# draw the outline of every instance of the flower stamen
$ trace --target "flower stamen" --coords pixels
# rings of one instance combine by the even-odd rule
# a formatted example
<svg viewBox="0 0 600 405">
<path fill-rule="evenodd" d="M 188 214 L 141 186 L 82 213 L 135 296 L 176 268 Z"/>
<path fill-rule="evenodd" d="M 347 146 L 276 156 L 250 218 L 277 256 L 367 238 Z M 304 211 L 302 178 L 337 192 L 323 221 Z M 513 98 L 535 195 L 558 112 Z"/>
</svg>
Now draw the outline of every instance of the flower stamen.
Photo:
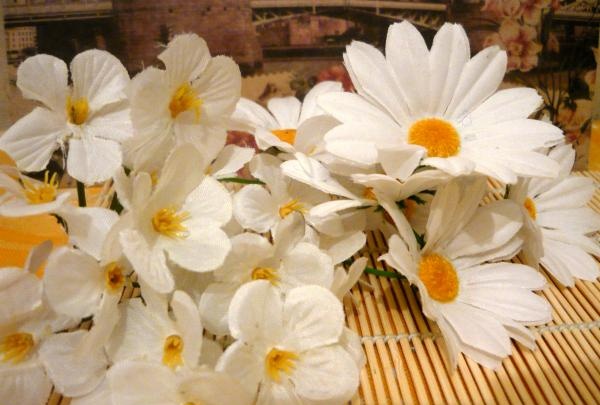
<svg viewBox="0 0 600 405">
<path fill-rule="evenodd" d="M 26 179 L 22 180 L 24 188 L 24 193 L 26 198 L 30 204 L 39 204 L 51 202 L 55 200 L 57 195 L 58 183 L 57 172 L 53 173 L 51 177 L 49 177 L 49 171 L 46 171 L 44 175 L 44 183 L 34 183 Z"/>
<path fill-rule="evenodd" d="M 272 348 L 265 358 L 265 368 L 268 375 L 271 379 L 277 383 L 281 382 L 281 371 L 289 375 L 292 373 L 295 368 L 295 362 L 300 358 L 297 354 L 292 352 L 280 350 L 276 348 Z"/>
<path fill-rule="evenodd" d="M 152 224 L 155 231 L 170 238 L 185 239 L 188 235 L 188 229 L 181 223 L 190 217 L 188 212 L 177 212 L 173 207 L 166 207 L 156 212 L 152 219 Z"/>
<path fill-rule="evenodd" d="M 295 211 L 295 212 L 306 213 L 307 211 L 303 204 L 301 203 L 296 199 L 292 199 L 287 203 L 283 205 L 279 208 L 279 214 L 282 219 L 286 217 L 290 214 Z"/>
<path fill-rule="evenodd" d="M 30 352 L 34 346 L 34 340 L 32 334 L 20 332 L 4 337 L 0 343 L 0 353 L 3 354 L 2 362 L 11 362 L 14 364 L 18 363 L 24 360 Z"/>
<path fill-rule="evenodd" d="M 537 215 L 537 213 L 536 206 L 534 202 L 531 198 L 527 198 L 524 202 L 524 206 L 528 213 L 530 217 L 534 220 L 536 219 Z"/>
<path fill-rule="evenodd" d="M 66 109 L 68 121 L 76 125 L 82 125 L 87 120 L 89 112 L 89 106 L 88 102 L 86 98 L 81 98 L 73 101 L 69 95 L 66 102 Z"/>
<path fill-rule="evenodd" d="M 258 267 L 253 270 L 251 276 L 251 280 L 265 280 L 269 281 L 273 285 L 277 285 L 279 278 L 276 270 L 271 268 L 265 267 Z"/>
<path fill-rule="evenodd" d="M 425 286 L 430 297 L 436 301 L 445 302 L 453 301 L 457 297 L 459 289 L 459 282 L 457 273 L 452 263 L 444 257 L 435 253 L 422 256 L 419 265 L 418 276 Z"/>
<path fill-rule="evenodd" d="M 112 293 L 119 293 L 122 289 L 125 282 L 125 277 L 123 273 L 122 268 L 115 261 L 106 266 L 104 275 L 105 279 L 105 283 L 106 289 Z"/>
<path fill-rule="evenodd" d="M 189 110 L 193 110 L 195 114 L 195 120 L 197 124 L 200 120 L 201 108 L 203 101 L 198 96 L 197 92 L 193 89 L 189 83 L 184 83 L 173 93 L 169 105 L 171 116 L 174 120 L 179 114 Z"/>
<path fill-rule="evenodd" d="M 451 123 L 441 119 L 433 118 L 424 118 L 413 123 L 408 132 L 408 143 L 424 147 L 427 151 L 428 157 L 448 157 L 457 155 L 460 149 L 461 144 L 459 134 Z"/>
<path fill-rule="evenodd" d="M 163 347 L 163 352 L 162 363 L 169 367 L 173 369 L 183 364 L 183 358 L 182 354 L 184 345 L 183 340 L 179 335 L 169 335 L 165 340 Z"/>
</svg>

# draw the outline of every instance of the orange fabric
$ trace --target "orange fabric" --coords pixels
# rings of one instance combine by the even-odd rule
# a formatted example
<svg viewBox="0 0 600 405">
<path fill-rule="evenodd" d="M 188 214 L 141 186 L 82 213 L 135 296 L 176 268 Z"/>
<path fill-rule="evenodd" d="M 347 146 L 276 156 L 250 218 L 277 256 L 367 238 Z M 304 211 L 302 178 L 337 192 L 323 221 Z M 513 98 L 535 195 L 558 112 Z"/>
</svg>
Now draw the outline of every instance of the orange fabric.
<svg viewBox="0 0 600 405">
<path fill-rule="evenodd" d="M 588 166 L 589 170 L 594 171 L 600 171 L 600 120 L 596 119 L 598 120 L 593 120 L 592 124 L 591 139 L 590 138 L 589 153 Z"/>
</svg>

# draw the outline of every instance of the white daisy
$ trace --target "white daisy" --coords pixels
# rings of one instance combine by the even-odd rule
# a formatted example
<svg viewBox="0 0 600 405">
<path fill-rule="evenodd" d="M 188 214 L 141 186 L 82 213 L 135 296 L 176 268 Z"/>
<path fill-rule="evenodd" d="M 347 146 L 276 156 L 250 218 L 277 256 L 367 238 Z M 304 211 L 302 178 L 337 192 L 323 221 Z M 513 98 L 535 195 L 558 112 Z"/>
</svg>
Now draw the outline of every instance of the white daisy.
<svg viewBox="0 0 600 405">
<path fill-rule="evenodd" d="M 512 202 L 504 200 L 477 207 L 486 190 L 486 179 L 479 178 L 462 181 L 455 180 L 438 190 L 433 200 L 425 234 L 426 245 L 420 249 L 406 220 L 395 205 L 389 202 L 383 203 L 398 227 L 399 235 L 392 236 L 389 241 L 389 252 L 381 258 L 406 276 L 408 280 L 419 288 L 424 314 L 438 323 L 445 339 L 451 366 L 455 368 L 459 352 L 464 353 L 478 363 L 491 368 L 499 367 L 503 359 L 511 353 L 510 337 L 531 348 L 535 346 L 535 335 L 522 325 L 544 323 L 551 320 L 551 309 L 546 300 L 532 292 L 546 286 L 545 278 L 526 265 L 502 262 L 516 255 L 523 243 L 517 234 L 522 225 L 520 208 Z"/>
<path fill-rule="evenodd" d="M 237 221 L 243 228 L 252 230 L 256 232 L 263 233 L 276 228 L 277 224 L 294 212 L 301 213 L 308 223 L 315 225 L 308 214 L 312 207 L 330 199 L 326 194 L 300 183 L 292 181 L 282 175 L 280 167 L 281 161 L 274 156 L 263 153 L 255 156 L 250 163 L 250 170 L 253 176 L 264 182 L 266 187 L 259 185 L 246 185 L 233 196 L 233 212 Z"/>
<path fill-rule="evenodd" d="M 416 28 L 408 22 L 390 25 L 386 45 L 386 56 L 371 45 L 354 41 L 347 47 L 344 60 L 358 94 L 348 93 L 334 93 L 322 95 L 319 99 L 319 105 L 343 124 L 332 129 L 325 136 L 326 150 L 337 156 L 368 168 L 380 163 L 386 174 L 404 181 L 420 165 L 432 166 L 455 176 L 477 172 L 499 179 L 507 183 L 516 183 L 517 175 L 551 177 L 558 175 L 556 164 L 535 149 L 555 144 L 563 139 L 561 130 L 547 123 L 526 118 L 541 105 L 542 99 L 534 89 L 518 88 L 496 91 L 505 74 L 507 61 L 506 52 L 496 47 L 488 47 L 470 59 L 468 38 L 462 27 L 454 24 L 445 24 L 435 36 L 431 50 L 427 48 L 425 41 Z"/>
<path fill-rule="evenodd" d="M 224 56 L 211 57 L 206 42 L 195 34 L 183 34 L 175 37 L 158 57 L 166 65 L 164 70 L 151 67 L 138 74 L 132 81 L 130 100 L 131 104 L 131 114 L 135 135 L 125 145 L 128 166 L 136 170 L 145 170 L 150 172 L 159 168 L 173 147 L 185 142 L 194 144 L 198 149 L 211 151 L 208 156 L 221 149 L 225 145 L 226 133 L 226 121 L 233 112 L 241 91 L 241 75 L 238 67 L 232 59 Z"/>
<path fill-rule="evenodd" d="M 229 325 L 232 336 L 238 340 L 227 348 L 217 365 L 217 370 L 233 375 L 250 392 L 258 392 L 257 405 L 266 404 L 318 403 L 341 404 L 350 400 L 358 386 L 358 368 L 355 359 L 339 344 L 344 328 L 344 315 L 341 303 L 327 290 L 318 286 L 303 286 L 290 290 L 284 301 L 267 280 L 258 280 L 240 287 L 231 304 L 229 311 Z"/>
<path fill-rule="evenodd" d="M 284 152 L 290 153 L 301 152 L 310 155 L 317 155 L 324 152 L 323 137 L 328 130 L 340 123 L 326 114 L 317 104 L 317 99 L 320 95 L 335 92 L 343 92 L 342 86 L 340 82 L 325 81 L 314 86 L 306 95 L 302 103 L 296 97 L 272 98 L 267 102 L 268 111 L 253 101 L 243 98 L 239 100 L 232 118 L 240 122 L 250 126 L 259 148 L 265 150 L 271 147 L 275 147 Z"/>
<path fill-rule="evenodd" d="M 171 292 L 174 287 L 174 281 L 168 260 L 188 270 L 199 272 L 210 271 L 221 265 L 230 249 L 229 238 L 220 228 L 231 219 L 232 208 L 230 194 L 217 180 L 203 174 L 208 164 L 192 144 L 183 144 L 176 148 L 168 158 L 153 193 L 149 176 L 145 174 L 136 190 L 142 194 L 131 198 L 136 202 L 126 214 L 122 216 L 112 231 L 106 246 L 110 249 L 115 239 L 119 240 L 124 254 L 140 277 L 155 290 L 162 293 Z"/>
<path fill-rule="evenodd" d="M 555 180 L 533 179 L 522 179 L 509 189 L 509 198 L 521 206 L 524 220 L 523 234 L 525 242 L 523 248 L 523 258 L 526 264 L 536 267 L 541 263 L 558 281 L 567 286 L 573 286 L 576 278 L 592 281 L 600 276 L 598 264 L 592 255 L 600 257 L 600 247 L 592 235 L 600 229 L 600 216 L 587 206 L 597 188 L 593 179 L 569 175 L 575 160 L 575 150 L 569 145 L 561 145 L 549 151 L 549 157 L 557 161 L 561 168 L 559 178 Z"/>
<path fill-rule="evenodd" d="M 38 107 L 15 123 L 0 139 L 0 148 L 6 151 L 15 161 L 21 171 L 40 171 L 46 167 L 54 151 L 60 147 L 67 152 L 67 171 L 74 178 L 86 184 L 104 181 L 110 178 L 122 161 L 120 143 L 131 135 L 131 126 L 125 92 L 130 80 L 127 72 L 119 60 L 107 52 L 99 50 L 90 50 L 78 54 L 70 64 L 72 87 L 68 85 L 68 72 L 66 64 L 56 57 L 42 54 L 28 58 L 19 67 L 17 73 L 17 85 L 25 98 L 41 102 L 44 106 Z"/>
<path fill-rule="evenodd" d="M 284 292 L 298 286 L 310 284 L 330 288 L 333 280 L 333 260 L 315 245 L 301 241 L 304 229 L 304 225 L 298 216 L 288 216 L 278 227 L 273 245 L 264 237 L 250 233 L 244 233 L 231 238 L 232 249 L 223 265 L 214 271 L 215 282 L 209 285 L 200 298 L 199 306 L 204 324 L 208 330 L 217 335 L 228 335 L 228 311 L 230 302 L 238 289 L 246 283 L 260 279 L 269 281 L 277 291 Z"/>
</svg>

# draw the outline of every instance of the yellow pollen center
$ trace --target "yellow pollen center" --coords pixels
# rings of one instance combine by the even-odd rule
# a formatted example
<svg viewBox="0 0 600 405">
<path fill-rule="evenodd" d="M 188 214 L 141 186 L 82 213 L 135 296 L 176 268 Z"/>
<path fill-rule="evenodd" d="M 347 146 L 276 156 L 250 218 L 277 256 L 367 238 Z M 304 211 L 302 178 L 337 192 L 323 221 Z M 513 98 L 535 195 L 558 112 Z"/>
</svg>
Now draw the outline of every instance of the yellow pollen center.
<svg viewBox="0 0 600 405">
<path fill-rule="evenodd" d="M 460 146 L 460 138 L 454 126 L 448 122 L 437 118 L 427 118 L 419 120 L 412 124 L 408 132 L 408 143 L 424 147 L 427 151 L 428 157 L 447 157 L 454 156 L 459 152 Z"/>
<path fill-rule="evenodd" d="M 169 105 L 171 116 L 174 120 L 179 114 L 189 110 L 193 110 L 195 114 L 195 121 L 198 122 L 200 118 L 201 108 L 203 102 L 198 96 L 197 92 L 191 87 L 189 83 L 184 83 L 172 95 Z"/>
<path fill-rule="evenodd" d="M 253 270 L 251 276 L 251 280 L 268 280 L 272 285 L 277 285 L 279 278 L 275 269 L 264 267 L 258 267 Z"/>
<path fill-rule="evenodd" d="M 296 135 L 296 129 L 279 129 L 270 131 L 282 141 L 292 145 L 295 141 Z"/>
<path fill-rule="evenodd" d="M 157 185 L 159 177 L 157 171 L 153 171 L 150 173 L 151 183 L 153 187 Z"/>
<path fill-rule="evenodd" d="M 290 214 L 295 211 L 297 212 L 304 213 L 307 211 L 303 204 L 301 203 L 296 199 L 292 199 L 287 203 L 283 205 L 279 208 L 279 214 L 282 219 L 284 218 Z"/>
<path fill-rule="evenodd" d="M 419 265 L 418 276 L 425 286 L 430 297 L 435 300 L 442 302 L 449 302 L 455 299 L 458 294 L 459 286 L 459 282 L 457 273 L 452 263 L 442 256 L 437 254 L 422 255 Z"/>
<path fill-rule="evenodd" d="M 184 344 L 182 338 L 178 335 L 169 335 L 165 340 L 163 348 L 163 356 L 162 360 L 163 364 L 173 369 L 183 364 L 183 360 L 182 353 Z"/>
<path fill-rule="evenodd" d="M 66 107 L 67 117 L 69 122 L 78 125 L 82 125 L 87 120 L 89 112 L 89 105 L 87 99 L 81 98 L 76 100 L 72 100 L 71 97 L 67 97 Z"/>
<path fill-rule="evenodd" d="M 125 282 L 125 277 L 123 273 L 122 269 L 115 261 L 106 266 L 104 275 L 105 279 L 105 283 L 106 289 L 113 293 L 117 293 L 120 292 Z"/>
<path fill-rule="evenodd" d="M 362 193 L 364 198 L 369 199 L 375 201 L 377 201 L 377 198 L 374 192 L 372 187 L 366 187 Z"/>
<path fill-rule="evenodd" d="M 289 375 L 292 373 L 295 368 L 295 361 L 299 359 L 299 356 L 293 352 L 285 351 L 274 348 L 267 354 L 265 361 L 265 366 L 268 376 L 274 381 L 278 383 L 281 381 L 281 372 L 284 372 Z"/>
<path fill-rule="evenodd" d="M 524 202 L 524 206 L 528 213 L 530 217 L 534 220 L 536 219 L 537 215 L 537 213 L 536 206 L 534 202 L 531 198 L 527 198 Z"/>
<path fill-rule="evenodd" d="M 172 206 L 158 210 L 152 218 L 152 224 L 155 231 L 170 238 L 176 238 L 183 239 L 188 236 L 188 229 L 181 223 L 190 217 L 188 212 L 177 212 Z"/>
<path fill-rule="evenodd" d="M 11 362 L 15 364 L 23 361 L 30 352 L 34 346 L 34 340 L 32 335 L 28 333 L 16 333 L 4 337 L 0 342 L 0 354 L 3 354 L 2 361 L 5 362 Z"/>
<path fill-rule="evenodd" d="M 29 180 L 23 179 L 24 193 L 26 198 L 30 204 L 39 204 L 51 202 L 55 200 L 57 193 L 58 185 L 57 172 L 53 173 L 50 178 L 47 170 L 44 175 L 44 182 L 40 184 L 31 182 Z"/>
</svg>

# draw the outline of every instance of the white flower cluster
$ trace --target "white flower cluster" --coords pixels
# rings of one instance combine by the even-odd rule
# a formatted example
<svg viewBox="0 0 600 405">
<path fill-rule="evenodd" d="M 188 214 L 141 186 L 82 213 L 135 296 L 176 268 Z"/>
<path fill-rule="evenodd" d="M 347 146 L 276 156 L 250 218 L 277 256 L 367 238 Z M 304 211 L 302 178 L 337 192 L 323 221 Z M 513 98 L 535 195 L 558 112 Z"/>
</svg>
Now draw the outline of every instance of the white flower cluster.
<svg viewBox="0 0 600 405">
<path fill-rule="evenodd" d="M 211 57 L 205 41 L 193 34 L 178 35 L 158 57 L 165 68 L 148 67 L 131 80 L 117 58 L 97 49 L 77 54 L 68 71 L 62 60 L 46 55 L 32 56 L 19 67 L 17 84 L 24 96 L 42 103 L 0 137 L 0 147 L 13 157 L 19 170 L 4 168 L 0 174 L 0 216 L 20 216 L 52 213 L 60 218 L 69 236 L 69 245 L 54 249 L 47 242 L 33 249 L 24 269 L 11 268 L 0 271 L 0 396 L 8 404 L 43 405 L 54 387 L 75 405 L 202 404 L 343 404 L 355 395 L 364 358 L 359 336 L 346 327 L 341 300 L 364 272 L 367 258 L 351 259 L 365 244 L 365 231 L 381 231 L 388 239 L 389 251 L 379 258 L 418 288 L 424 314 L 436 321 L 445 339 L 450 367 L 454 367 L 461 352 L 484 366 L 495 368 L 511 353 L 511 337 L 533 349 L 536 337 L 525 327 L 551 321 L 550 305 L 533 291 L 543 289 L 547 280 L 537 269 L 540 264 L 561 283 L 572 287 L 575 278 L 597 279 L 600 248 L 591 235 L 600 229 L 600 217 L 586 206 L 596 188 L 590 179 L 570 176 L 575 151 L 564 143 L 561 130 L 546 122 L 529 118 L 542 103 L 534 89 L 518 88 L 496 91 L 506 71 L 506 52 L 491 46 L 471 58 L 467 36 L 460 25 L 445 24 L 435 36 L 431 50 L 410 22 L 390 26 L 385 54 L 365 43 L 352 41 L 343 57 L 357 93 L 343 92 L 340 84 L 326 81 L 315 86 L 301 102 L 293 97 L 271 99 L 266 108 L 240 97 L 241 79 L 237 65 L 226 56 Z M 95 207 L 71 206 L 72 193 L 60 190 L 57 175 L 46 172 L 43 182 L 20 173 L 44 170 L 57 148 L 62 149 L 67 172 L 83 186 L 111 180 L 118 202 L 111 209 Z M 253 133 L 260 151 L 225 143 L 229 128 Z M 509 184 L 505 199 L 486 204 L 487 176 Z M 139 286 L 140 297 L 126 299 L 122 292 Z M 236 173 L 247 166 L 253 179 L 237 177 Z M 523 264 L 509 262 L 520 252 Z M 35 272 L 48 259 L 43 275 Z"/>
</svg>

